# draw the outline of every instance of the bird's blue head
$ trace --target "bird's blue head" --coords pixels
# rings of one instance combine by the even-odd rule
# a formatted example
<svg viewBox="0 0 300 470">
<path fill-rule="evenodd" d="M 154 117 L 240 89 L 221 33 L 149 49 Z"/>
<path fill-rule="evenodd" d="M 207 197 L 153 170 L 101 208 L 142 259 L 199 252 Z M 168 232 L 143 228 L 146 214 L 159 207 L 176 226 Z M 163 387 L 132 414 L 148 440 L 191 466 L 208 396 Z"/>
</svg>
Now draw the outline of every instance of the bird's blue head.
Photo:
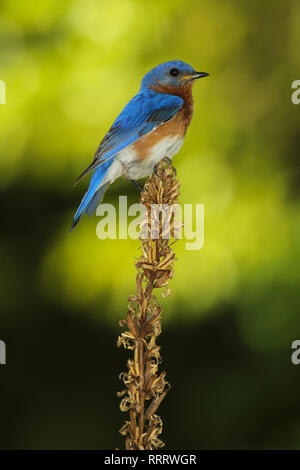
<svg viewBox="0 0 300 470">
<path fill-rule="evenodd" d="M 177 60 L 172 61 L 166 62 L 159 65 L 146 74 L 142 81 L 141 90 L 154 89 L 163 89 L 171 91 L 173 89 L 179 88 L 188 84 L 196 79 L 208 76 L 210 74 L 203 72 L 196 72 L 193 67 L 183 61 Z"/>
</svg>

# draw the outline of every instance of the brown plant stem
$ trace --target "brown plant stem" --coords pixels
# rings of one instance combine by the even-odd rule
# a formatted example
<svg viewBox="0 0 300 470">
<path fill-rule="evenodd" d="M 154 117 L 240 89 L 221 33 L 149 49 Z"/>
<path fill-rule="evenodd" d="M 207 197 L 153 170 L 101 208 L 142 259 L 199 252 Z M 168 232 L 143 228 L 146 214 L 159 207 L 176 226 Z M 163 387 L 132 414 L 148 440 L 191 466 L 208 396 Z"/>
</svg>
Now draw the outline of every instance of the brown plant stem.
<svg viewBox="0 0 300 470">
<path fill-rule="evenodd" d="M 129 298 L 127 318 L 119 323 L 127 329 L 118 337 L 118 346 L 122 345 L 127 349 L 133 350 L 133 358 L 127 361 L 128 370 L 120 374 L 125 386 L 124 390 L 117 394 L 122 398 L 120 405 L 121 411 L 129 412 L 129 419 L 119 431 L 126 437 L 125 446 L 127 450 L 150 450 L 163 447 L 164 443 L 158 437 L 162 431 L 162 419 L 155 413 L 165 397 L 170 387 L 165 379 L 166 371 L 158 373 L 158 368 L 161 361 L 160 348 L 155 342 L 161 331 L 161 320 L 162 310 L 153 294 L 153 290 L 166 287 L 173 276 L 173 267 L 175 256 L 170 243 L 176 227 L 173 213 L 168 210 L 176 204 L 179 194 L 179 185 L 172 167 L 169 162 L 163 161 L 158 166 L 157 171 L 149 177 L 141 194 L 141 202 L 146 208 L 145 218 L 140 225 L 141 231 L 141 244 L 142 254 L 135 264 L 137 270 L 136 283 L 136 295 Z M 152 236 L 153 222 L 155 222 L 156 236 Z M 166 231 L 165 220 L 170 231 Z M 153 212 L 154 206 L 160 209 Z M 164 296 L 170 295 L 168 289 Z"/>
</svg>

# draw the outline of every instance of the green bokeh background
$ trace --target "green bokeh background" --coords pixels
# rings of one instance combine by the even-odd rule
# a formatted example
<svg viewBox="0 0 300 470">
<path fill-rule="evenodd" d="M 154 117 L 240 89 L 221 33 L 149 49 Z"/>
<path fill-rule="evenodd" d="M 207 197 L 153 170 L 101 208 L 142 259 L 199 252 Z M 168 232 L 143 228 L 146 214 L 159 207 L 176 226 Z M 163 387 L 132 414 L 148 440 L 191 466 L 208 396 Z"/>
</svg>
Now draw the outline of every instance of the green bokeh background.
<svg viewBox="0 0 300 470">
<path fill-rule="evenodd" d="M 184 146 L 174 160 L 181 184 L 181 203 L 205 203 L 205 245 L 201 251 L 186 251 L 183 240 L 176 244 L 175 276 L 170 285 L 173 296 L 161 300 L 164 307 L 164 329 L 160 340 L 164 362 L 172 388 L 160 411 L 165 423 L 163 439 L 171 449 L 240 448 L 300 448 L 300 368 L 291 364 L 291 342 L 300 338 L 300 276 L 299 121 L 300 106 L 291 104 L 292 82 L 300 77 L 300 3 L 292 0 L 250 0 L 210 1 L 72 0 L 0 1 L 0 78 L 7 86 L 6 105 L 0 105 L 0 187 L 1 209 L 0 268 L 0 338 L 7 343 L 7 365 L 0 367 L 1 427 L 0 446 L 4 449 L 111 449 L 124 446 L 118 431 L 126 417 L 119 412 L 116 391 L 122 388 L 117 376 L 125 366 L 127 354 L 115 348 L 119 320 L 126 315 L 127 298 L 135 289 L 134 257 L 140 252 L 138 240 L 97 240 L 96 231 L 97 217 L 84 218 L 71 236 L 68 231 L 72 216 L 89 181 L 84 180 L 74 189 L 71 184 L 91 160 L 98 143 L 129 99 L 137 92 L 142 75 L 160 62 L 181 58 L 198 69 L 212 73 L 210 79 L 200 80 L 194 88 L 195 112 Z M 136 188 L 125 180 L 119 180 L 107 191 L 105 201 L 117 204 L 119 194 L 128 195 L 130 203 L 139 200 Z"/>
</svg>

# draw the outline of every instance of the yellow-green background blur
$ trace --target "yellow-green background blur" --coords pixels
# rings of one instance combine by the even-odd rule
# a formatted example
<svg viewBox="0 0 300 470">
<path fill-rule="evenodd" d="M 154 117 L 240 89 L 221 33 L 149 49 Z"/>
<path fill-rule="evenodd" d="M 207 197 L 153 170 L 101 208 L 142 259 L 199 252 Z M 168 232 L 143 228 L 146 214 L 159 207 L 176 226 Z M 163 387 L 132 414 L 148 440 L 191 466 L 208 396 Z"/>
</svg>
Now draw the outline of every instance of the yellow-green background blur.
<svg viewBox="0 0 300 470">
<path fill-rule="evenodd" d="M 7 343 L 7 366 L 0 366 L 1 448 L 112 448 L 124 446 L 118 431 L 126 417 L 119 412 L 115 392 L 123 387 L 117 378 L 129 355 L 115 348 L 119 320 L 126 314 L 127 298 L 135 289 L 134 257 L 140 252 L 138 240 L 97 240 L 96 233 L 97 217 L 83 218 L 73 234 L 67 233 L 72 217 L 87 186 L 87 178 L 74 189 L 71 184 L 90 162 L 102 137 L 126 103 L 138 91 L 141 77 L 158 63 L 178 58 L 211 75 L 194 86 L 195 112 L 184 146 L 174 160 L 181 184 L 181 203 L 205 203 L 205 245 L 201 251 L 186 251 L 182 240 L 176 244 L 177 259 L 171 297 L 161 300 L 164 308 L 164 329 L 160 340 L 164 362 L 172 388 L 160 411 L 165 425 L 163 437 L 168 448 L 300 448 L 300 366 L 291 365 L 291 341 L 300 338 L 300 213 L 299 184 L 300 106 L 291 104 L 292 82 L 300 77 L 300 3 L 292 0 L 190 0 L 147 0 L 44 0 L 0 1 L 0 78 L 7 86 L 6 105 L 0 105 L 0 182 L 1 214 L 0 262 L 0 338 Z M 127 194 L 131 203 L 139 201 L 137 189 L 125 180 L 119 180 L 106 192 L 105 201 L 117 204 L 119 194 Z"/>
</svg>

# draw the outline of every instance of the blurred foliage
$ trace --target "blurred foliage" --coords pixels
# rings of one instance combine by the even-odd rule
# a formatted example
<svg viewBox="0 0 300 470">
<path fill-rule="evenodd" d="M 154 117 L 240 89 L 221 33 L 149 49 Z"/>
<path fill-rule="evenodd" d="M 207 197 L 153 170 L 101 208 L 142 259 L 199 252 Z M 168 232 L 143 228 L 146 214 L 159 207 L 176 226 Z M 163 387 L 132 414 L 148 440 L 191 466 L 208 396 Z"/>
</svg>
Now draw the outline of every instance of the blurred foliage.
<svg viewBox="0 0 300 470">
<path fill-rule="evenodd" d="M 89 163 L 99 142 L 125 104 L 138 90 L 141 77 L 154 66 L 169 59 L 182 59 L 200 70 L 210 72 L 212 77 L 198 82 L 194 88 L 195 112 L 184 146 L 174 161 L 181 184 L 181 203 L 205 203 L 205 246 L 200 252 L 185 251 L 183 241 L 177 242 L 175 276 L 171 284 L 172 296 L 164 301 L 165 320 L 174 331 L 174 341 L 184 323 L 190 335 L 222 317 L 225 326 L 236 325 L 235 346 L 228 371 L 244 347 L 252 351 L 254 364 L 271 354 L 281 363 L 281 374 L 289 364 L 290 345 L 300 330 L 299 306 L 300 261 L 299 138 L 299 108 L 291 103 L 291 82 L 300 78 L 300 58 L 297 46 L 300 40 L 300 4 L 292 0 L 203 1 L 113 0 L 108 2 L 93 0 L 74 0 L 14 1 L 2 0 L 0 7 L 0 79 L 7 83 L 6 105 L 0 105 L 0 192 L 2 212 L 0 248 L 1 322 L 0 336 L 12 337 L 18 328 L 20 344 L 28 348 L 28 342 L 40 347 L 35 336 L 48 331 L 38 327 L 41 314 L 52 324 L 50 312 L 57 323 L 73 321 L 63 317 L 77 312 L 87 329 L 96 322 L 101 342 L 101 328 L 111 330 L 126 312 L 127 296 L 135 290 L 133 261 L 138 249 L 138 242 L 130 240 L 97 240 L 96 231 L 97 217 L 85 218 L 71 235 L 67 232 L 73 214 L 87 185 L 87 179 L 73 189 L 73 181 Z M 206 391 L 210 406 L 198 412 L 204 423 L 198 441 L 194 434 L 191 445 L 209 447 L 262 446 L 263 442 L 248 437 L 262 424 L 258 420 L 239 442 L 239 432 L 214 434 L 212 414 L 219 389 L 225 389 L 235 404 L 238 394 L 248 393 L 242 382 L 256 379 L 254 366 L 247 377 L 246 371 L 219 376 L 219 367 L 213 358 L 208 358 Z M 131 203 L 138 200 L 137 190 L 128 182 L 120 179 L 106 193 L 105 202 L 118 203 L 118 194 L 128 194 Z M 284 441 L 282 434 L 263 441 L 268 446 L 300 446 L 300 417 L 298 408 L 298 419 L 293 423 L 290 438 Z M 48 440 L 37 441 L 36 431 L 21 444 L 13 433 L 11 441 L 26 447 L 34 445 L 55 446 L 49 425 Z M 266 383 L 259 406 L 259 393 L 248 410 L 247 419 L 258 416 L 267 394 Z M 240 412 L 228 403 L 227 418 L 229 422 Z M 190 372 L 200 376 L 203 359 Z M 116 375 L 117 360 L 111 364 L 110 378 Z M 115 447 L 113 434 L 103 445 Z M 276 384 L 276 368 L 271 360 L 274 373 L 269 383 Z M 181 447 L 174 433 L 170 443 Z M 200 377 L 190 387 L 202 387 Z M 294 377 L 291 372 L 289 387 L 293 388 Z M 93 436 L 99 431 L 95 420 Z M 218 375 L 217 384 L 209 373 Z M 213 330 L 209 341 L 215 341 Z M 26 428 L 19 432 L 24 438 Z M 263 367 L 269 367 L 267 358 Z"/>
</svg>

